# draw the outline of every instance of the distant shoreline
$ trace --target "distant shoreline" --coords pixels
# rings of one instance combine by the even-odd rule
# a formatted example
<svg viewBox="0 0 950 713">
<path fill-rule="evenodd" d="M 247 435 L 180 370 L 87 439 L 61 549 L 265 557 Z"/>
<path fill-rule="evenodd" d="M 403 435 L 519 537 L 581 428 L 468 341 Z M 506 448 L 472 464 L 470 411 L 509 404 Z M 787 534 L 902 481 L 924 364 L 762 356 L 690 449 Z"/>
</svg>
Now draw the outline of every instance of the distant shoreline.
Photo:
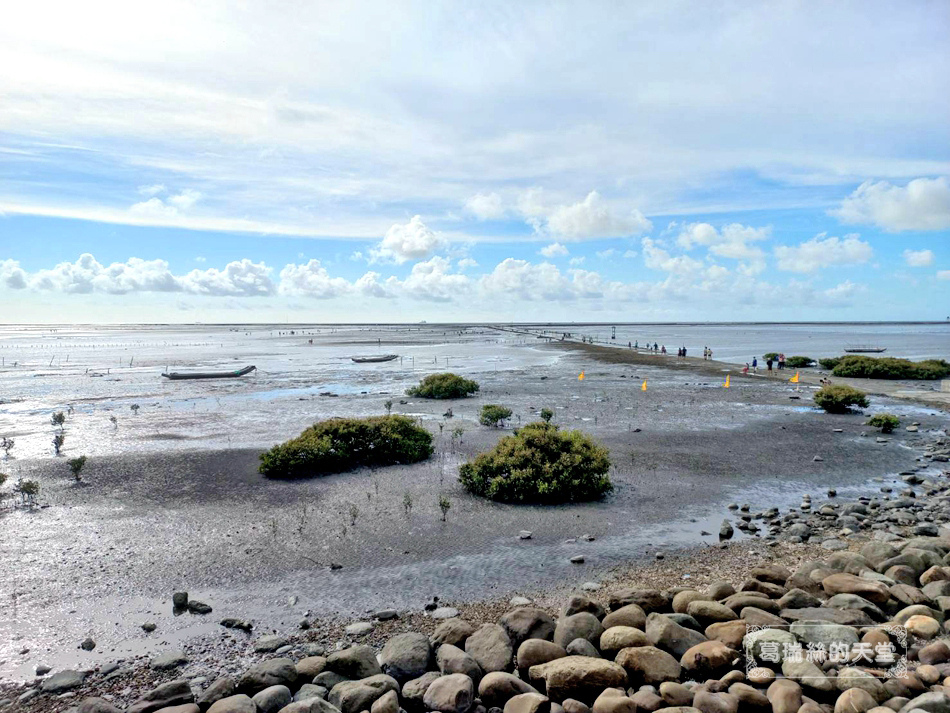
<svg viewBox="0 0 950 713">
<path fill-rule="evenodd" d="M 441 327 L 463 328 L 468 327 L 489 328 L 495 326 L 523 326 L 546 327 L 563 326 L 588 327 L 631 326 L 787 326 L 829 326 L 944 325 L 950 326 L 950 319 L 909 321 L 901 320 L 867 321 L 797 321 L 790 322 L 776 321 L 669 321 L 661 322 L 641 321 L 510 321 L 470 322 L 223 322 L 152 322 L 130 323 L 119 322 L 87 323 L 28 323 L 0 322 L 0 327 L 43 328 L 91 328 L 184 327 L 269 327 L 283 329 L 294 329 L 306 327 Z"/>
</svg>

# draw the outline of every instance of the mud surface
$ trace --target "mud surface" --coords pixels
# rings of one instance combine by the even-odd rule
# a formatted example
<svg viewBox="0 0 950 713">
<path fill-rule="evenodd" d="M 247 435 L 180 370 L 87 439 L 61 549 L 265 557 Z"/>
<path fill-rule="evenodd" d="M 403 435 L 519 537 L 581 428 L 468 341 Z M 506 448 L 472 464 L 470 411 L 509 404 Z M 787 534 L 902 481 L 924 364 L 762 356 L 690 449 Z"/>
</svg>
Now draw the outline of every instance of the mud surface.
<svg viewBox="0 0 950 713">
<path fill-rule="evenodd" d="M 727 390 L 713 373 L 598 362 L 575 350 L 533 348 L 529 365 L 477 372 L 482 388 L 476 398 L 451 402 L 428 402 L 394 396 L 393 412 L 418 416 L 435 437 L 438 451 L 428 463 L 290 482 L 266 481 L 255 472 L 261 447 L 197 449 L 167 436 L 202 429 L 202 418 L 180 409 L 173 424 L 144 421 L 122 452 L 91 457 L 79 486 L 71 482 L 63 458 L 15 458 L 16 473 L 40 480 L 45 509 L 0 515 L 0 579 L 6 589 L 0 623 L 0 676 L 28 678 L 36 664 L 85 666 L 172 647 L 197 636 L 222 637 L 217 621 L 228 615 L 255 620 L 259 632 L 292 629 L 304 614 L 354 616 L 376 608 L 418 609 L 435 594 L 452 603 L 488 600 L 584 582 L 613 567 L 669 549 L 713 545 L 718 528 L 729 502 L 749 502 L 754 508 L 797 505 L 803 492 L 872 492 L 916 461 L 915 445 L 927 430 L 945 427 L 945 414 L 912 405 L 875 400 L 872 410 L 891 410 L 921 424 L 921 434 L 898 433 L 879 444 L 861 415 L 829 416 L 810 407 L 810 391 L 796 392 L 786 383 L 738 380 Z M 477 413 L 484 403 L 504 403 L 514 410 L 513 426 L 532 420 L 540 407 L 554 407 L 557 424 L 590 432 L 612 451 L 614 492 L 602 503 L 542 508 L 493 504 L 466 495 L 456 483 L 458 463 L 491 446 L 508 431 L 477 426 Z M 308 413 L 379 413 L 386 395 L 351 390 L 328 405 L 313 394 L 290 420 L 306 426 Z M 179 589 L 215 607 L 210 617 L 172 616 L 170 598 Z M 246 433 L 249 442 L 266 441 L 272 422 Z M 450 497 L 452 506 L 443 523 L 437 504 L 440 493 Z M 89 635 L 100 645 L 90 654 L 76 647 Z M 159 625 L 151 636 L 139 628 L 147 620 Z M 567 561 L 578 553 L 587 559 L 581 567 Z M 523 528 L 534 532 L 532 540 L 517 539 Z M 298 396 L 282 395 L 284 405 L 296 405 Z M 235 445 L 245 441 L 245 433 L 232 433 Z M 240 415 L 249 424 L 256 422 L 252 412 Z M 450 436 L 461 425 L 462 439 Z"/>
</svg>

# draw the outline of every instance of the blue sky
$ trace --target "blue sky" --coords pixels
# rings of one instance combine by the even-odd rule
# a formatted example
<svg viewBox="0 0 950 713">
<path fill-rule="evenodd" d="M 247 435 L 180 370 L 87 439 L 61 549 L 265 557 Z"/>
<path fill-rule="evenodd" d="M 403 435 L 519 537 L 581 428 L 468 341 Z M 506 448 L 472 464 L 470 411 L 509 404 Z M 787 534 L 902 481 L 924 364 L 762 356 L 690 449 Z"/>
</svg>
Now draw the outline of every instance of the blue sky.
<svg viewBox="0 0 950 713">
<path fill-rule="evenodd" d="M 273 11 L 271 4 L 170 3 L 159 13 L 127 3 L 37 3 L 15 8 L 0 29 L 0 62 L 18 69 L 0 77 L 0 293 L 7 322 L 507 320 L 797 320 L 944 319 L 950 306 L 950 5 L 938 2 L 671 3 L 324 3 Z"/>
</svg>

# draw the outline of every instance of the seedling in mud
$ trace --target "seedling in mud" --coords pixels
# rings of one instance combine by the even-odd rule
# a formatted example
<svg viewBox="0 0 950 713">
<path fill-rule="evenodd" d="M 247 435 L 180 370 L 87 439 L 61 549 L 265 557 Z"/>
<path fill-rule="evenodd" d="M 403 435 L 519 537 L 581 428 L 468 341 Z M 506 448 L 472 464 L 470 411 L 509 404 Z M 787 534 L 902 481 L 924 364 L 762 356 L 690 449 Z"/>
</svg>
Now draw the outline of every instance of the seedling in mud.
<svg viewBox="0 0 950 713">
<path fill-rule="evenodd" d="M 118 421 L 116 416 L 114 415 L 110 415 L 109 419 L 115 429 L 117 430 L 117 425 Z"/>
<path fill-rule="evenodd" d="M 14 440 L 7 437 L 3 437 L 0 441 L 0 446 L 4 451 L 6 457 L 9 457 L 11 451 L 14 446 Z"/>
<path fill-rule="evenodd" d="M 53 426 L 61 429 L 64 427 L 66 416 L 63 411 L 53 413 L 51 420 Z"/>
<path fill-rule="evenodd" d="M 132 404 L 130 407 L 134 415 L 138 415 L 137 414 L 140 407 L 138 404 Z"/>
<path fill-rule="evenodd" d="M 411 518 L 411 513 L 413 505 L 413 500 L 411 495 L 407 490 L 403 497 L 403 505 L 405 513 L 407 520 Z"/>
<path fill-rule="evenodd" d="M 356 504 L 349 504 L 349 510 L 350 526 L 355 528 L 355 527 L 359 513 L 359 509 Z"/>
<path fill-rule="evenodd" d="M 550 422 L 553 418 L 554 414 L 553 410 L 546 408 L 542 408 L 540 412 L 540 416 L 542 420 L 546 422 Z"/>
<path fill-rule="evenodd" d="M 463 441 L 464 429 L 463 427 L 456 427 L 452 432 L 452 437 L 453 441 L 457 440 L 459 445 L 461 445 Z"/>
<path fill-rule="evenodd" d="M 446 521 L 447 513 L 451 507 L 451 502 L 444 494 L 439 496 L 438 504 L 442 514 L 441 519 L 442 523 Z"/>
<path fill-rule="evenodd" d="M 388 415 L 391 415 L 393 404 L 392 400 L 388 400 L 384 402 L 384 406 Z"/>
<path fill-rule="evenodd" d="M 60 455 L 63 446 L 65 441 L 65 433 L 59 433 L 54 436 L 52 443 L 54 450 L 56 456 Z"/>
<path fill-rule="evenodd" d="M 82 455 L 78 457 L 68 460 L 67 463 L 73 477 L 77 483 L 81 482 L 81 473 L 87 460 L 87 456 Z"/>
</svg>

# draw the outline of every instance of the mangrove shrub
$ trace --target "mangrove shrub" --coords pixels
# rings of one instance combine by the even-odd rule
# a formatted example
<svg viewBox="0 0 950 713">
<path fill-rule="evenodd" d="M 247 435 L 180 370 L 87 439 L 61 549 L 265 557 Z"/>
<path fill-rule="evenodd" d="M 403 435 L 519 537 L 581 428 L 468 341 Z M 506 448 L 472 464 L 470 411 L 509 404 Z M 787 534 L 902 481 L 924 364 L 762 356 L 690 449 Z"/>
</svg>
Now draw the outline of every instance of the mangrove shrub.
<svg viewBox="0 0 950 713">
<path fill-rule="evenodd" d="M 479 420 L 482 425 L 493 427 L 501 425 L 504 425 L 504 421 L 511 417 L 512 413 L 512 409 L 496 404 L 487 404 L 482 407 Z"/>
<path fill-rule="evenodd" d="M 892 433 L 895 428 L 901 423 L 898 417 L 889 413 L 879 413 L 871 417 L 865 424 L 880 429 L 882 433 Z"/>
<path fill-rule="evenodd" d="M 416 386 L 409 389 L 406 395 L 424 398 L 439 399 L 448 399 L 463 398 L 479 390 L 479 385 L 475 381 L 464 378 L 453 373 L 445 373 L 432 374 L 426 377 Z"/>
<path fill-rule="evenodd" d="M 319 422 L 303 431 L 300 436 L 275 446 L 260 456 L 260 472 L 268 478 L 298 478 L 343 472 L 366 466 L 373 467 L 413 463 L 427 459 L 432 453 L 432 436 L 427 430 L 417 425 L 413 419 L 399 414 L 364 418 L 335 418 Z"/>
<path fill-rule="evenodd" d="M 786 368 L 790 368 L 797 369 L 810 367 L 811 365 L 815 363 L 815 360 L 806 356 L 794 356 L 786 358 Z"/>
<path fill-rule="evenodd" d="M 839 384 L 832 384 L 824 386 L 815 393 L 814 398 L 815 403 L 829 413 L 847 413 L 854 405 L 865 409 L 870 404 L 865 393 L 850 386 Z"/>
<path fill-rule="evenodd" d="M 553 424 L 542 421 L 526 425 L 513 435 L 502 438 L 493 450 L 482 454 L 460 468 L 460 483 L 471 493 L 501 502 L 550 504 L 598 499 L 611 490 L 612 485 L 608 475 L 610 464 L 608 451 L 580 431 L 563 431 Z"/>
<path fill-rule="evenodd" d="M 891 357 L 872 357 L 861 355 L 849 355 L 841 358 L 833 368 L 833 375 L 840 377 L 883 379 L 899 379 L 930 380 L 946 378 L 950 373 L 950 364 L 946 360 L 936 359 L 913 362 L 909 360 Z"/>
</svg>

